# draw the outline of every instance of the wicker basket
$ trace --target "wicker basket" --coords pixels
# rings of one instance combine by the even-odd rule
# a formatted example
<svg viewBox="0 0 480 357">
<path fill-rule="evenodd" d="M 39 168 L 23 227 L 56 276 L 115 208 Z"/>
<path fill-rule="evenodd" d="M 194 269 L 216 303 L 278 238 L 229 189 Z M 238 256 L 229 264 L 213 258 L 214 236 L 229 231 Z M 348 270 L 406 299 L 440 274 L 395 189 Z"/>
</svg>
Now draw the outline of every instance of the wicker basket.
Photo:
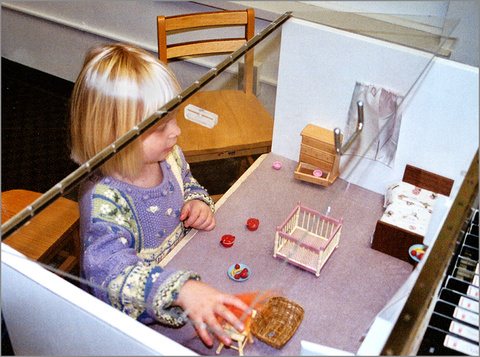
<svg viewBox="0 0 480 357">
<path fill-rule="evenodd" d="M 276 296 L 269 299 L 266 304 L 253 321 L 251 330 L 253 335 L 261 341 L 275 348 L 280 349 L 286 344 L 293 335 L 303 319 L 304 313 L 304 309 L 298 304 L 283 297 Z"/>
</svg>

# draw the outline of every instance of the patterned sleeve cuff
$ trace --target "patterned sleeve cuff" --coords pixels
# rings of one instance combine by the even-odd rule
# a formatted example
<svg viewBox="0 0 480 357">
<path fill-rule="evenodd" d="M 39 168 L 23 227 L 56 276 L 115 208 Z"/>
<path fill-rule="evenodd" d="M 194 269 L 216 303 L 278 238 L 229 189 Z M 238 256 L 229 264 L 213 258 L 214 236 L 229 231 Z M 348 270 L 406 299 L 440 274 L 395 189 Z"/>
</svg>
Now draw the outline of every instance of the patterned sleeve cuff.
<svg viewBox="0 0 480 357">
<path fill-rule="evenodd" d="M 196 273 L 192 271 L 186 271 L 178 271 L 171 275 L 160 287 L 150 307 L 151 311 L 159 322 L 176 327 L 183 326 L 185 323 L 185 315 L 183 310 L 177 306 L 172 306 L 172 304 L 177 298 L 181 288 L 188 279 L 200 280 L 200 276 Z"/>
<path fill-rule="evenodd" d="M 185 203 L 192 200 L 197 199 L 202 201 L 207 204 L 213 213 L 215 213 L 215 203 L 214 203 L 212 198 L 207 194 L 199 192 L 192 192 L 190 193 L 185 195 L 184 200 Z"/>
</svg>

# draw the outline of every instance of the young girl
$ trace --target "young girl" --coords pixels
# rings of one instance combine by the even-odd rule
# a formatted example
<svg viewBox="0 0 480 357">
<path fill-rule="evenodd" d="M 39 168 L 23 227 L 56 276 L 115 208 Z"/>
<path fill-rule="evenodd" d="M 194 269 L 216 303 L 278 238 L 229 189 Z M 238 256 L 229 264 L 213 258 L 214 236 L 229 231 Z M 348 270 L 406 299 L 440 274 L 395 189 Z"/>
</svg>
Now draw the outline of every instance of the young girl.
<svg viewBox="0 0 480 357">
<path fill-rule="evenodd" d="M 92 284 L 91 293 L 123 312 L 145 323 L 156 321 L 178 327 L 184 323 L 184 312 L 193 323 L 198 334 L 207 345 L 214 343 L 206 327 L 210 327 L 222 342 L 230 345 L 231 339 L 225 335 L 216 317 L 220 316 L 243 331 L 243 325 L 225 305 L 248 311 L 248 306 L 233 295 L 221 293 L 200 281 L 200 277 L 193 271 L 160 268 L 159 262 L 183 237 L 187 228 L 211 230 L 215 227 L 214 204 L 204 188 L 193 178 L 181 150 L 176 144 L 180 132 L 173 112 L 166 121 L 153 127 L 110 159 L 81 186 L 79 200 L 82 249 L 82 275 Z M 173 73 L 161 62 L 143 50 L 129 44 L 97 46 L 88 53 L 72 94 L 71 116 L 72 157 L 79 165 L 84 163 L 177 95 L 181 89 Z"/>
</svg>

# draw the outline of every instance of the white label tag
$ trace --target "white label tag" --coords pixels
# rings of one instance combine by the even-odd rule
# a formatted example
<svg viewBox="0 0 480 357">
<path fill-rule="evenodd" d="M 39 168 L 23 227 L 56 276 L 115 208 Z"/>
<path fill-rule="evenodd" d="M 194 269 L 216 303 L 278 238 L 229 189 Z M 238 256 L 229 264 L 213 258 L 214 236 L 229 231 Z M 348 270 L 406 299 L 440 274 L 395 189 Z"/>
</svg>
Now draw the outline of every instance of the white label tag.
<svg viewBox="0 0 480 357">
<path fill-rule="evenodd" d="M 478 329 L 473 328 L 463 324 L 453 321 L 452 321 L 450 325 L 449 331 L 453 333 L 461 336 L 473 341 L 474 342 L 479 342 Z"/>
<path fill-rule="evenodd" d="M 479 300 L 479 288 L 472 285 L 469 285 L 468 289 L 467 290 L 467 295 L 472 297 L 476 299 L 477 300 Z"/>
<path fill-rule="evenodd" d="M 185 118 L 196 123 L 211 129 L 218 123 L 218 115 L 196 106 L 190 104 L 185 107 L 184 114 Z"/>
<path fill-rule="evenodd" d="M 479 306 L 478 302 L 475 302 L 474 300 L 466 298 L 462 296 L 460 298 L 458 306 L 473 311 L 477 313 L 479 313 Z"/>
<path fill-rule="evenodd" d="M 454 312 L 453 317 L 460 320 L 476 326 L 478 327 L 479 325 L 479 315 L 471 311 L 465 309 L 459 308 L 457 305 L 454 310 Z"/>
<path fill-rule="evenodd" d="M 478 345 L 473 344 L 455 337 L 451 335 L 447 335 L 445 338 L 444 342 L 444 346 L 471 356 L 478 356 L 479 350 L 479 349 Z"/>
</svg>

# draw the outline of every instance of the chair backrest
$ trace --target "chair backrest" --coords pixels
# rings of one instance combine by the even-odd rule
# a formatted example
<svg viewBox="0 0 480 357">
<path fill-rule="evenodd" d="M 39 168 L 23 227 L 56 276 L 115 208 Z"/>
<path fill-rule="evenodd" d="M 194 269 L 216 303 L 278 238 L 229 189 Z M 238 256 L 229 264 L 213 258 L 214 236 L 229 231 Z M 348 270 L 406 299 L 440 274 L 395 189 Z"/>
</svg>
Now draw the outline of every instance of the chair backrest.
<svg viewBox="0 0 480 357">
<path fill-rule="evenodd" d="M 224 11 L 200 13 L 196 13 L 166 17 L 157 15 L 158 52 L 158 58 L 165 63 L 174 60 L 189 57 L 195 57 L 212 55 L 227 54 L 236 50 L 254 36 L 255 26 L 255 14 L 253 9 L 235 11 Z M 203 30 L 211 28 L 234 27 L 243 26 L 245 29 L 244 37 L 236 38 L 231 37 L 199 40 L 171 44 L 167 44 L 167 35 L 183 32 Z M 246 54 L 244 61 L 244 80 L 243 87 L 245 91 L 251 93 L 253 86 L 253 49 Z M 223 35 L 222 31 L 217 32 Z"/>
</svg>

